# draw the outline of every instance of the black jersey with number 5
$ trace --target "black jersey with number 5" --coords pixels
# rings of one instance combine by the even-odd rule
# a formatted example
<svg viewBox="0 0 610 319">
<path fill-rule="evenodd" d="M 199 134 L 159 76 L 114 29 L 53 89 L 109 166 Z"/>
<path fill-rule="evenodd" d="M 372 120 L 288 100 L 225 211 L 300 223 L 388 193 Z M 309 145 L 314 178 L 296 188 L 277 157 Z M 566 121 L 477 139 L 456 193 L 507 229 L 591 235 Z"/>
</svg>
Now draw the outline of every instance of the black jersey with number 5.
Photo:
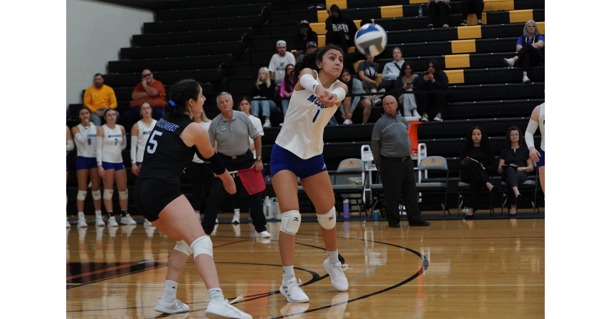
<svg viewBox="0 0 610 319">
<path fill-rule="evenodd" d="M 181 172 L 192 160 L 195 153 L 195 147 L 188 147 L 179 136 L 189 124 L 193 122 L 187 115 L 182 114 L 177 116 L 168 116 L 162 119 L 158 120 L 145 146 L 144 157 L 138 178 L 138 180 L 153 178 L 162 180 L 167 183 L 172 184 L 179 185 Z"/>
</svg>

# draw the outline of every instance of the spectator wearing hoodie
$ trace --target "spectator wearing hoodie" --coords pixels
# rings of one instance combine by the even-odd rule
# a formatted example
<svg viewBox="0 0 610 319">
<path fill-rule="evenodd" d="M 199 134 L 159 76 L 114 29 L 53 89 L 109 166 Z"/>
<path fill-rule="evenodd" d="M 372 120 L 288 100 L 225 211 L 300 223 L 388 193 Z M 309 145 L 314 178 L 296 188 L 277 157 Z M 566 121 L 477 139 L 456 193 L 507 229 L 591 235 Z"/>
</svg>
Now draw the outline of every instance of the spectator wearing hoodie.
<svg viewBox="0 0 610 319">
<path fill-rule="evenodd" d="M 353 20 L 343 14 L 340 9 L 335 3 L 329 8 L 329 16 L 326 20 L 326 45 L 333 44 L 341 48 L 346 53 L 349 46 L 354 46 L 354 36 L 357 30 L 357 28 Z"/>
</svg>

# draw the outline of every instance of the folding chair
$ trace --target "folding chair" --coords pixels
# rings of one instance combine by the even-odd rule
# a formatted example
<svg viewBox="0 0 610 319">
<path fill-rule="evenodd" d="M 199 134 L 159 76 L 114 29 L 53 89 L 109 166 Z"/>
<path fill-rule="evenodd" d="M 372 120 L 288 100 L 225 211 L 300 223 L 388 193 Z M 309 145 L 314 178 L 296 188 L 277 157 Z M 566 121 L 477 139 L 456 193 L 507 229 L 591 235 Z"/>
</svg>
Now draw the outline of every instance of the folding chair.
<svg viewBox="0 0 610 319">
<path fill-rule="evenodd" d="M 416 183 L 416 190 L 421 193 L 430 192 L 443 192 L 443 201 L 441 202 L 441 206 L 444 216 L 446 211 L 450 216 L 450 211 L 447 204 L 449 177 L 449 172 L 446 158 L 439 156 L 429 156 L 421 159 L 417 168 L 419 172 L 424 172 L 426 178 L 422 178 L 420 182 Z M 429 176 L 434 172 L 439 172 L 444 174 L 440 181 Z"/>
</svg>

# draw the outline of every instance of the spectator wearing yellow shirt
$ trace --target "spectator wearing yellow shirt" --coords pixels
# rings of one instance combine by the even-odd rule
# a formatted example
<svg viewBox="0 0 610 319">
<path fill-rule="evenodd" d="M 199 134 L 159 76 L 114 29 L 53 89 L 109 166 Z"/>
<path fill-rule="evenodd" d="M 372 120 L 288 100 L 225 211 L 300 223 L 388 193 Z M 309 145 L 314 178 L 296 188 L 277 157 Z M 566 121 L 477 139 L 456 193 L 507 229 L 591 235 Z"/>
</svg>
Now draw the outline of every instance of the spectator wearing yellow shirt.
<svg viewBox="0 0 610 319">
<path fill-rule="evenodd" d="M 104 84 L 104 79 L 101 73 L 95 73 L 93 80 L 93 84 L 87 88 L 84 94 L 83 102 L 84 106 L 90 110 L 90 121 L 96 124 L 96 126 L 101 126 L 101 120 L 106 109 L 116 109 L 118 104 L 114 90 L 109 86 Z"/>
</svg>

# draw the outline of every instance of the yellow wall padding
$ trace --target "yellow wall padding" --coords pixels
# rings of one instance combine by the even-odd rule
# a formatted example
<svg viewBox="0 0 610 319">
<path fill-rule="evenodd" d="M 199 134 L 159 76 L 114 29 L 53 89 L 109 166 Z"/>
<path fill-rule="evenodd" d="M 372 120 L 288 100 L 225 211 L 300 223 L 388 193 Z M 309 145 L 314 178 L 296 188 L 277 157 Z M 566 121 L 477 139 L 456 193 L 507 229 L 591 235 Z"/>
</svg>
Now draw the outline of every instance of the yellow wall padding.
<svg viewBox="0 0 610 319">
<path fill-rule="evenodd" d="M 445 58 L 445 68 L 447 69 L 464 68 L 469 68 L 470 66 L 470 55 L 468 54 L 459 54 L 455 55 L 446 55 Z"/>
<path fill-rule="evenodd" d="M 545 23 L 544 21 L 542 22 L 536 22 L 538 28 L 540 33 L 543 34 L 545 34 Z"/>
<path fill-rule="evenodd" d="M 476 52 L 476 41 L 473 39 L 469 40 L 457 40 L 451 41 L 452 53 L 456 54 L 457 53 L 467 53 Z"/>
<path fill-rule="evenodd" d="M 353 63 L 353 69 L 356 70 L 358 69 L 359 64 L 365 61 L 366 60 L 359 60 Z M 358 75 L 355 76 L 359 79 Z"/>
<path fill-rule="evenodd" d="M 395 5 L 391 6 L 384 6 L 380 7 L 381 13 L 381 18 L 403 17 L 403 10 L 402 5 Z"/>
<path fill-rule="evenodd" d="M 325 34 L 320 35 L 319 33 L 318 35 L 318 47 L 322 47 L 326 45 L 325 42 Z"/>
<path fill-rule="evenodd" d="M 488 12 L 492 11 L 507 10 L 514 10 L 514 1 L 512 0 L 484 0 L 484 10 Z"/>
<path fill-rule="evenodd" d="M 325 22 L 329 15 L 327 11 L 325 10 L 318 10 L 317 13 L 317 21 L 320 22 Z"/>
<path fill-rule="evenodd" d="M 426 0 L 409 0 L 408 3 L 411 4 L 423 4 L 428 5 L 426 4 L 430 1 Z"/>
<path fill-rule="evenodd" d="M 509 11 L 509 19 L 510 23 L 526 22 L 526 21 L 534 19 L 533 18 L 533 10 L 531 9 L 526 9 L 524 10 L 517 10 Z"/>
<path fill-rule="evenodd" d="M 326 0 L 326 8 L 328 9 L 334 4 L 335 4 L 341 9 L 347 9 L 347 0 Z"/>
<path fill-rule="evenodd" d="M 322 35 L 326 35 L 325 22 L 313 22 L 315 23 L 310 23 L 310 26 L 314 32 L 315 31 L 319 36 Z"/>
<path fill-rule="evenodd" d="M 447 75 L 449 84 L 461 84 L 465 83 L 464 80 L 464 72 L 461 68 L 460 70 L 444 70 Z"/>
<path fill-rule="evenodd" d="M 357 28 L 359 29 L 361 25 L 361 21 L 363 20 L 354 20 L 354 22 Z"/>
<path fill-rule="evenodd" d="M 475 25 L 473 26 L 461 26 L 457 28 L 458 35 L 458 39 L 472 39 L 481 38 L 482 36 L 481 30 L 481 26 Z"/>
</svg>

